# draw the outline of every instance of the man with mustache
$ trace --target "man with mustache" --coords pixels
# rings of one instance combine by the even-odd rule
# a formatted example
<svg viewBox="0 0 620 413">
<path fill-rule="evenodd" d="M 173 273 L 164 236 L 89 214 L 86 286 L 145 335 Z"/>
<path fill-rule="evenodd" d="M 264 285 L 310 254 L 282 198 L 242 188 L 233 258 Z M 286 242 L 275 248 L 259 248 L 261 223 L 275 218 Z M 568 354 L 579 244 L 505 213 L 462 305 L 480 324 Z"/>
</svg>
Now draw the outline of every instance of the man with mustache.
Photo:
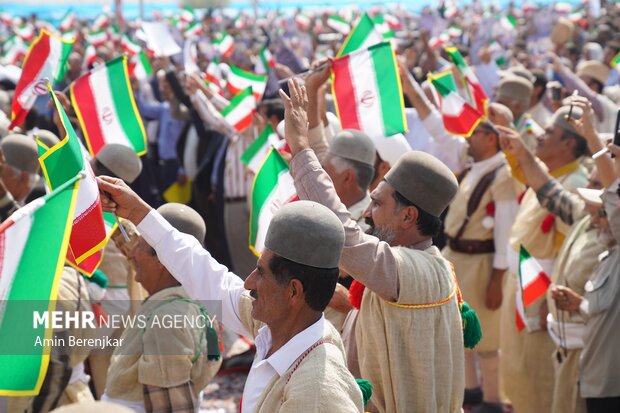
<svg viewBox="0 0 620 413">
<path fill-rule="evenodd" d="M 414 151 L 403 154 L 371 194 L 371 202 L 364 214 L 371 226 L 370 235 L 364 233 L 339 199 L 332 183 L 310 146 L 308 141 L 307 98 L 305 88 L 291 79 L 288 84 L 291 96 L 279 93 L 285 103 L 286 125 L 285 137 L 292 151 L 291 169 L 299 198 L 319 202 L 334 211 L 344 226 L 346 237 L 340 267 L 366 286 L 356 326 L 357 346 L 362 377 L 371 381 L 374 387 L 371 411 L 388 412 L 410 412 L 415 411 L 460 412 L 464 389 L 463 333 L 457 298 L 455 276 L 450 264 L 432 244 L 432 236 L 438 232 L 441 224 L 439 217 L 456 194 L 457 182 L 450 169 L 431 155 Z"/>
</svg>

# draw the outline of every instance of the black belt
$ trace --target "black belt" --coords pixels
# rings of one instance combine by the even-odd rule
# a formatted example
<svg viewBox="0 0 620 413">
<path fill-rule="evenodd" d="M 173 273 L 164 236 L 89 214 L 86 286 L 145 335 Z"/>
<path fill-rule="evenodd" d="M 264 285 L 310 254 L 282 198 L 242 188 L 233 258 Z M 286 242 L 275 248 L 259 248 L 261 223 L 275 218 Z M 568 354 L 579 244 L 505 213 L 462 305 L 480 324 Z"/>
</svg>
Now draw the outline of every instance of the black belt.
<svg viewBox="0 0 620 413">
<path fill-rule="evenodd" d="M 478 254 L 495 253 L 494 239 L 482 240 L 477 240 L 455 239 L 446 235 L 448 242 L 449 247 L 454 251 L 462 253 L 471 254 Z"/>
</svg>

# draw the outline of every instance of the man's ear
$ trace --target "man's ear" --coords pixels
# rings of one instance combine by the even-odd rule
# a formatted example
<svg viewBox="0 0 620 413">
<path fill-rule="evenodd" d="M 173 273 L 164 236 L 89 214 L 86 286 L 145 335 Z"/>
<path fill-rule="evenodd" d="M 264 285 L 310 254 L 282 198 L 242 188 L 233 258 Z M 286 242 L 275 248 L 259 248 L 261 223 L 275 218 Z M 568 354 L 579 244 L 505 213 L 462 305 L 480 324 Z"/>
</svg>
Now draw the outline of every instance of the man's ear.
<svg viewBox="0 0 620 413">
<path fill-rule="evenodd" d="M 409 229 L 417 225 L 418 216 L 419 214 L 418 209 L 414 206 L 408 206 L 403 208 L 400 212 L 401 218 L 400 224 L 403 229 Z"/>
<path fill-rule="evenodd" d="M 305 293 L 303 285 L 299 279 L 293 278 L 289 283 L 289 298 L 293 303 L 298 302 L 305 302 Z"/>
</svg>

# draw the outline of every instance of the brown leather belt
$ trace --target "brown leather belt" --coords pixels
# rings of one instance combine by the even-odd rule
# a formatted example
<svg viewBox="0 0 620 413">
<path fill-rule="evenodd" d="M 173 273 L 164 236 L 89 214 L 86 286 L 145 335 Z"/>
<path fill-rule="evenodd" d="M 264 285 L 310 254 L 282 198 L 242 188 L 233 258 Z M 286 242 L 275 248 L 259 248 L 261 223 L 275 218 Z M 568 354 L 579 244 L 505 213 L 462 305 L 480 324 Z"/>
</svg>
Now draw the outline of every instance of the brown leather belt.
<svg viewBox="0 0 620 413">
<path fill-rule="evenodd" d="M 237 202 L 246 202 L 247 198 L 244 196 L 240 196 L 238 197 L 226 197 L 225 196 L 224 201 L 228 203 Z"/>
<path fill-rule="evenodd" d="M 493 253 L 495 252 L 494 243 L 494 239 L 484 240 L 477 240 L 455 239 L 446 235 L 448 242 L 449 247 L 454 251 L 467 254 L 480 254 Z"/>
</svg>

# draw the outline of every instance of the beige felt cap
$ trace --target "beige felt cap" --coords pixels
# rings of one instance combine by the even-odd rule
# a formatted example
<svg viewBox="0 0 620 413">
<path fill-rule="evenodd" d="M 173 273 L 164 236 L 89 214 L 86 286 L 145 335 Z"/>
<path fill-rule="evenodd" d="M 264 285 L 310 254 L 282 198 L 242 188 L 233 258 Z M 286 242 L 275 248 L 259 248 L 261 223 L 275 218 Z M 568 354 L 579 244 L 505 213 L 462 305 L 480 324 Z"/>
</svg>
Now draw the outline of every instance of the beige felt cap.
<svg viewBox="0 0 620 413">
<path fill-rule="evenodd" d="M 385 180 L 398 192 L 408 200 L 428 213 L 437 217 L 445 210 L 456 194 L 458 187 L 458 183 L 454 175 L 447 166 L 432 155 L 419 151 L 412 151 L 403 155 L 385 176 Z"/>
<path fill-rule="evenodd" d="M 585 61 L 578 64 L 576 70 L 576 74 L 581 77 L 582 76 L 586 76 L 596 80 L 602 84 L 606 83 L 609 76 L 609 67 L 601 62 L 593 60 L 588 60 L 590 61 Z"/>
<path fill-rule="evenodd" d="M 534 75 L 528 69 L 523 66 L 513 66 L 507 69 L 499 71 L 498 74 L 502 77 L 513 76 L 517 76 L 522 77 L 528 80 L 532 83 L 534 83 L 535 79 Z"/>
<path fill-rule="evenodd" d="M 118 404 L 101 401 L 90 400 L 62 406 L 51 411 L 51 413 L 82 413 L 86 412 L 91 413 L 131 413 L 134 411 Z"/>
<path fill-rule="evenodd" d="M 111 143 L 105 145 L 97 154 L 94 158 L 98 161 L 118 177 L 128 183 L 132 183 L 139 175 L 142 169 L 142 164 L 139 158 L 133 149 L 124 145 Z"/>
<path fill-rule="evenodd" d="M 556 45 L 563 45 L 567 42 L 572 39 L 574 31 L 574 24 L 569 20 L 565 18 L 561 17 L 557 22 L 553 28 L 551 35 L 551 41 Z"/>
<path fill-rule="evenodd" d="M 599 189 L 581 188 L 577 188 L 578 194 L 583 198 L 585 202 L 597 206 L 603 206 L 603 202 L 601 196 L 604 191 Z"/>
<path fill-rule="evenodd" d="M 331 142 L 329 149 L 329 153 L 345 159 L 356 161 L 367 165 L 374 166 L 376 154 L 375 146 L 372 140 L 365 134 L 359 130 L 346 129 L 338 133 Z"/>
<path fill-rule="evenodd" d="M 206 225 L 203 219 L 199 213 L 187 205 L 176 203 L 166 203 L 158 208 L 157 211 L 175 228 L 180 232 L 194 236 L 203 246 L 206 233 Z"/>
<path fill-rule="evenodd" d="M 498 85 L 496 94 L 498 98 L 501 97 L 505 97 L 511 99 L 522 100 L 527 100 L 529 101 L 533 92 L 533 83 L 521 76 L 511 75 L 513 76 L 507 76 L 503 78 Z"/>
<path fill-rule="evenodd" d="M 580 108 L 573 106 L 572 113 L 569 106 L 562 106 L 554 113 L 550 121 L 551 124 L 579 136 L 583 139 L 583 136 L 577 132 L 577 131 L 567 120 L 569 112 L 571 113 L 571 117 L 572 119 L 576 120 L 580 119 L 582 115 L 582 111 Z"/>
<path fill-rule="evenodd" d="M 344 229 L 340 220 L 330 209 L 316 202 L 303 200 L 284 205 L 276 212 L 271 221 L 265 239 L 265 247 L 277 255 L 283 257 L 299 264 L 320 268 L 337 268 L 344 243 Z"/>
<path fill-rule="evenodd" d="M 34 133 L 34 136 L 38 138 L 41 141 L 49 148 L 53 147 L 54 146 L 60 142 L 60 140 L 58 136 L 52 132 L 48 130 L 42 129 L 40 129 Z"/>
<path fill-rule="evenodd" d="M 22 134 L 9 134 L 0 141 L 0 147 L 8 164 L 17 169 L 32 174 L 37 174 L 39 171 L 38 150 L 35 142 L 32 138 Z"/>
</svg>

